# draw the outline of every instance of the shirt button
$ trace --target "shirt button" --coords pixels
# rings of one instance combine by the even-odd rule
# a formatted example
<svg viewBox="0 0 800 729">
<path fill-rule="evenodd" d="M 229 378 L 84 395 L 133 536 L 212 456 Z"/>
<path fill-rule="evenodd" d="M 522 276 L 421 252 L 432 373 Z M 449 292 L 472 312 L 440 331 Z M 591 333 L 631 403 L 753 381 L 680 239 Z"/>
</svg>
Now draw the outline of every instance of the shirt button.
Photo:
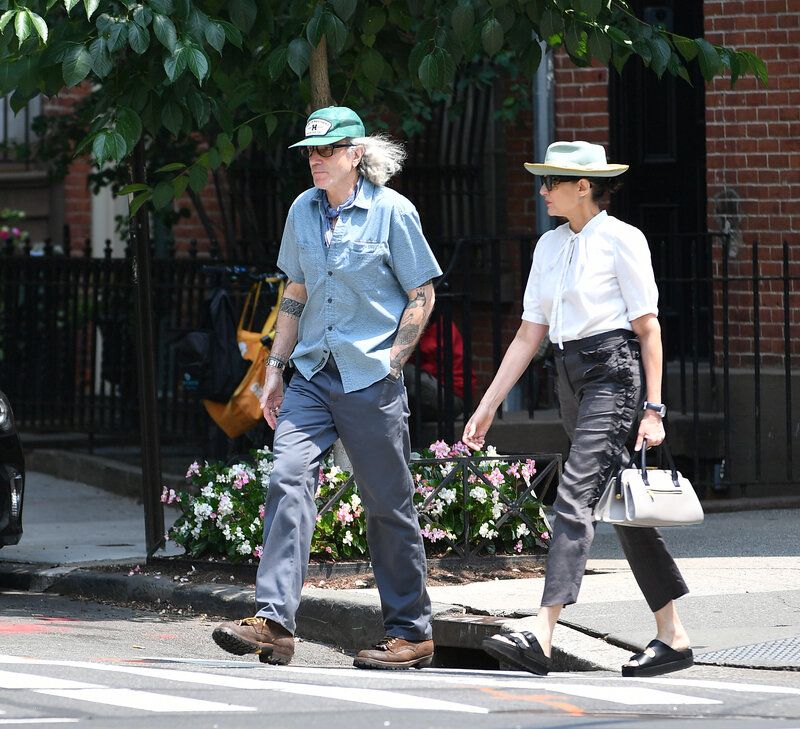
<svg viewBox="0 0 800 729">
<path fill-rule="evenodd" d="M 332 298 L 328 298 L 327 301 L 328 303 L 332 303 Z"/>
<path fill-rule="evenodd" d="M 331 326 L 329 326 L 327 327 L 328 331 L 332 331 L 333 327 Z"/>
<path fill-rule="evenodd" d="M 328 271 L 328 275 L 331 276 L 333 275 L 333 272 L 332 271 Z"/>
</svg>

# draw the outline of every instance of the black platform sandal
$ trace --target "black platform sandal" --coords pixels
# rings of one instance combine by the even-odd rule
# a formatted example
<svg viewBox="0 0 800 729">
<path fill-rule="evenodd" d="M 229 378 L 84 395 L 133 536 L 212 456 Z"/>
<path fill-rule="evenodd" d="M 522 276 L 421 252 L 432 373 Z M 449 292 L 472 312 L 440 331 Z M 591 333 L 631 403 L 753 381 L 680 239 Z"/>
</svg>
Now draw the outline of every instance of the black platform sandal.
<svg viewBox="0 0 800 729">
<path fill-rule="evenodd" d="M 693 658 L 693 653 L 691 649 L 677 650 L 654 638 L 642 652 L 634 654 L 626 664 L 622 666 L 622 677 L 645 677 L 661 675 L 691 667 L 694 663 Z"/>
<path fill-rule="evenodd" d="M 514 666 L 538 675 L 546 675 L 550 669 L 552 659 L 545 655 L 535 635 L 528 631 L 497 634 L 482 640 L 482 649 L 496 659 L 508 662 Z"/>
</svg>

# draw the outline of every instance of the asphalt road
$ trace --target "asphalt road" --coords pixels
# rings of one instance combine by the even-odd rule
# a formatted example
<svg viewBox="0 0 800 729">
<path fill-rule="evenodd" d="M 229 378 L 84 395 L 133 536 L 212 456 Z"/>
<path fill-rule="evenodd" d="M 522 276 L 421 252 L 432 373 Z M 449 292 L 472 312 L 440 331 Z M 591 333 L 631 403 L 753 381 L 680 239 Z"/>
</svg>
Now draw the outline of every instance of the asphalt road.
<svg viewBox="0 0 800 729">
<path fill-rule="evenodd" d="M 77 726 L 164 729 L 212 729 L 216 727 L 303 729 L 372 729 L 376 727 L 455 729 L 529 727 L 685 727 L 758 729 L 762 727 L 800 729 L 800 673 L 701 668 L 668 677 L 635 681 L 604 673 L 553 674 L 543 678 L 513 672 L 430 669 L 403 672 L 361 671 L 351 668 L 352 657 L 330 647 L 302 641 L 290 667 L 269 667 L 248 656 L 237 660 L 220 651 L 209 638 L 215 621 L 204 616 L 183 616 L 32 593 L 0 592 L 0 726 Z"/>
</svg>

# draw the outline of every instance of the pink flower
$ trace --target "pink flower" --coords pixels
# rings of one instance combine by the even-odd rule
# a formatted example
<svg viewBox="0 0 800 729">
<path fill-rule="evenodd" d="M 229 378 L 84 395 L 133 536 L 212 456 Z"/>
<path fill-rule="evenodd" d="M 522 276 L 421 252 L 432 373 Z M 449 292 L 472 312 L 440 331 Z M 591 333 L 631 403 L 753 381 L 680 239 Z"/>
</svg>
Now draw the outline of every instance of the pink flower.
<svg viewBox="0 0 800 729">
<path fill-rule="evenodd" d="M 547 541 L 545 540 L 549 540 L 551 537 L 550 533 L 546 531 L 541 534 L 541 539 Z"/>
<path fill-rule="evenodd" d="M 15 227 L 13 228 L 12 228 L 11 232 L 14 237 L 19 238 L 21 234 L 21 230 L 19 228 Z"/>
<path fill-rule="evenodd" d="M 336 514 L 337 518 L 340 522 L 345 524 L 349 523 L 353 521 L 353 515 L 349 504 L 346 503 L 341 505 Z"/>
<path fill-rule="evenodd" d="M 469 456 L 471 452 L 469 447 L 461 441 L 457 441 L 453 446 L 450 455 L 454 457 L 465 456 Z"/>
<path fill-rule="evenodd" d="M 448 457 L 450 452 L 450 447 L 447 443 L 441 440 L 435 442 L 430 445 L 430 449 L 434 454 L 435 458 L 443 459 Z"/>
<path fill-rule="evenodd" d="M 197 461 L 194 461 L 189 467 L 186 474 L 186 478 L 188 479 L 195 475 L 199 475 L 200 473 L 199 465 Z"/>
<path fill-rule="evenodd" d="M 493 486 L 498 487 L 502 485 L 504 481 L 504 476 L 502 472 L 496 467 L 495 467 L 491 473 L 485 475 L 487 479 Z"/>
<path fill-rule="evenodd" d="M 520 475 L 519 471 L 520 463 L 515 461 L 508 469 L 508 473 L 518 479 Z"/>
<path fill-rule="evenodd" d="M 530 485 L 530 481 L 532 476 L 536 473 L 535 461 L 531 459 L 527 459 L 525 463 L 522 467 L 522 476 L 526 484 L 526 485 Z"/>
<path fill-rule="evenodd" d="M 265 505 L 260 505 L 258 509 L 259 518 L 263 520 L 265 516 Z"/>
<path fill-rule="evenodd" d="M 253 551 L 253 556 L 260 559 L 262 556 L 263 552 L 263 548 L 261 545 L 257 545 Z"/>
<path fill-rule="evenodd" d="M 10 234 L 7 228 L 4 228 L 0 229 L 0 237 L 1 239 L 6 240 L 10 237 Z"/>
<path fill-rule="evenodd" d="M 324 470 L 321 466 L 319 472 L 319 485 L 323 485 L 327 482 L 327 478 L 325 474 Z"/>
<path fill-rule="evenodd" d="M 521 553 L 523 548 L 522 540 L 518 540 L 514 546 L 514 551 L 518 553 Z"/>
<path fill-rule="evenodd" d="M 422 536 L 432 542 L 435 542 L 447 537 L 446 533 L 443 529 L 435 528 L 431 529 L 429 525 L 425 525 L 421 530 Z"/>
</svg>

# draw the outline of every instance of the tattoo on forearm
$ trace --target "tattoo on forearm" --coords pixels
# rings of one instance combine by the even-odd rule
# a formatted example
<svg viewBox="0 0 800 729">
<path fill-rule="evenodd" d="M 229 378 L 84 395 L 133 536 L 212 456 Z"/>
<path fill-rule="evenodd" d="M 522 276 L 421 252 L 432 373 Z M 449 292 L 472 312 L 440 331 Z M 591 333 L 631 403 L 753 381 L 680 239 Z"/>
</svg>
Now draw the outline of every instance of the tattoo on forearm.
<svg viewBox="0 0 800 729">
<path fill-rule="evenodd" d="M 284 297 L 280 306 L 280 312 L 285 314 L 291 317 L 299 319 L 301 315 L 305 305 L 303 302 L 298 301 Z"/>
</svg>

